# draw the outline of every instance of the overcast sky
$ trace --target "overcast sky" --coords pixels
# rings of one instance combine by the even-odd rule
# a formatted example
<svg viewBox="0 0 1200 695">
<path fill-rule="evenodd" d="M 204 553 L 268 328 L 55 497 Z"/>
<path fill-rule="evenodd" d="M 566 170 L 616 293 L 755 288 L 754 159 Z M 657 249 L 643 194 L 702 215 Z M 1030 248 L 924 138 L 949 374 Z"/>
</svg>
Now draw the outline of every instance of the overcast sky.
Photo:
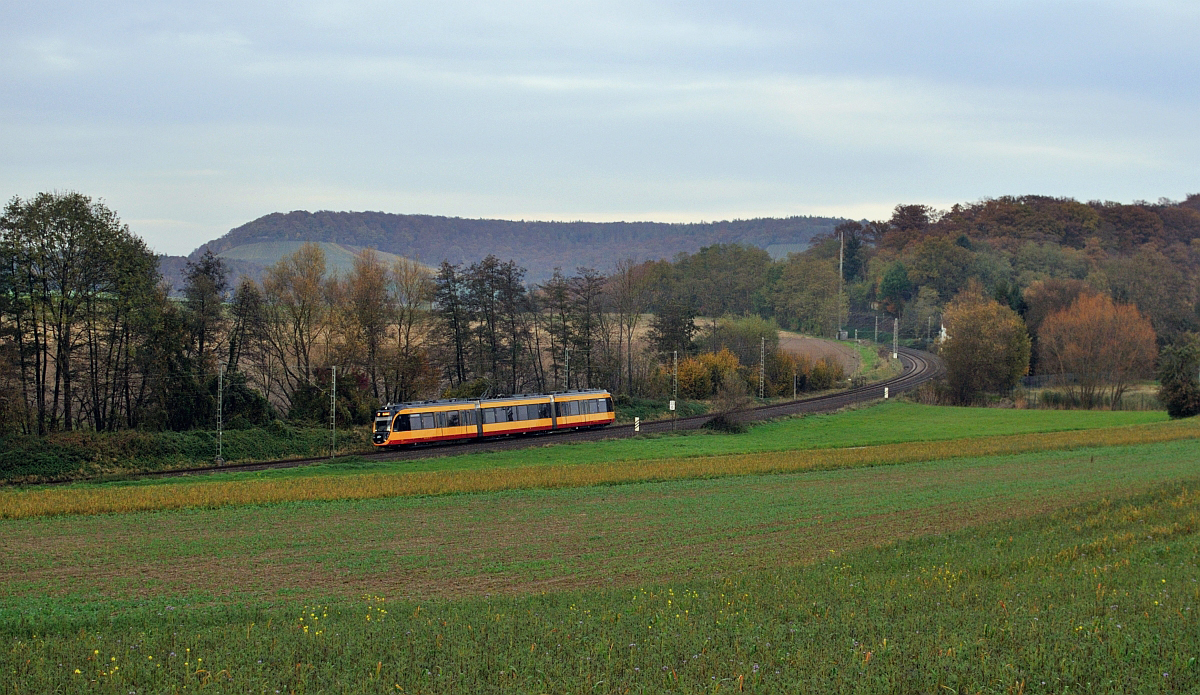
<svg viewBox="0 0 1200 695">
<path fill-rule="evenodd" d="M 10 0 L 0 4 L 0 193 L 5 200 L 46 190 L 76 190 L 103 199 L 159 252 L 181 254 L 251 219 L 275 211 L 333 209 L 501 218 L 686 221 L 803 214 L 883 218 L 896 203 L 948 204 L 1002 195 L 1032 193 L 1118 201 L 1176 199 L 1200 190 L 1200 7 L 1194 0 L 1091 1 L 771 2 L 532 1 L 342 2 L 215 0 L 209 2 Z"/>
</svg>

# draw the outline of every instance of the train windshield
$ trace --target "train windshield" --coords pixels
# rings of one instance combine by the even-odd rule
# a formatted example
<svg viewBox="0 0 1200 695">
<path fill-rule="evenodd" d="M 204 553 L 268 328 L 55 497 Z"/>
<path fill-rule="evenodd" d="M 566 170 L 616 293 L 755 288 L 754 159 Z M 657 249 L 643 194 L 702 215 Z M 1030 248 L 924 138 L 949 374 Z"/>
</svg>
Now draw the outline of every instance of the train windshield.
<svg viewBox="0 0 1200 695">
<path fill-rule="evenodd" d="M 375 432 L 384 432 L 388 431 L 389 419 L 387 416 L 382 418 L 376 418 L 375 423 Z"/>
</svg>

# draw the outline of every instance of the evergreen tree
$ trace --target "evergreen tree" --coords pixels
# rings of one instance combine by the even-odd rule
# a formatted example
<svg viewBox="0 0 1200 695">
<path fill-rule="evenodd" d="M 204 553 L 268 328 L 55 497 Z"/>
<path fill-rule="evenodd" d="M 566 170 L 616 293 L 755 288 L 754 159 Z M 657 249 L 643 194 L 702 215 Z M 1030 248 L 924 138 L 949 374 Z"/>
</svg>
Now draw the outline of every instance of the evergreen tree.
<svg viewBox="0 0 1200 695">
<path fill-rule="evenodd" d="M 698 330 L 695 324 L 695 312 L 689 303 L 683 300 L 676 299 L 664 302 L 652 318 L 650 325 L 649 338 L 655 349 L 663 358 L 670 358 L 676 350 L 681 356 L 689 354 L 693 348 L 693 340 Z"/>
<path fill-rule="evenodd" d="M 202 375 L 212 372 L 215 366 L 210 363 L 216 355 L 216 344 L 224 330 L 226 319 L 223 306 L 228 288 L 228 272 L 221 258 L 216 256 L 208 249 L 196 262 L 188 261 L 186 265 L 184 293 L 186 312 L 186 322 L 191 341 L 190 351 L 196 365 Z"/>
<path fill-rule="evenodd" d="M 1191 417 L 1200 414 L 1200 335 L 1190 333 L 1184 335 L 1182 339 L 1162 351 L 1159 365 L 1158 378 L 1160 382 L 1159 399 L 1167 408 L 1169 415 L 1173 418 Z"/>
</svg>

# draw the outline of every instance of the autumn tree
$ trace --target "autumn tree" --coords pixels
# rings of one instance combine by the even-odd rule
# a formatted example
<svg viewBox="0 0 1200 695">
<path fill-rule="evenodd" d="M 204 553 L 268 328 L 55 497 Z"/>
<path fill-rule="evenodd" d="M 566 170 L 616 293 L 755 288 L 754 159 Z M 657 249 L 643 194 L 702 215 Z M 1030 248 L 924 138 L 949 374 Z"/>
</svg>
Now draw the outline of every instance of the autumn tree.
<svg viewBox="0 0 1200 695">
<path fill-rule="evenodd" d="M 1158 374 L 1160 385 L 1158 398 L 1166 407 L 1171 418 L 1191 417 L 1200 414 L 1200 335 L 1192 333 L 1184 336 L 1179 340 L 1162 351 L 1159 363 Z"/>
<path fill-rule="evenodd" d="M 609 292 L 611 304 L 616 314 L 619 328 L 618 343 L 618 351 L 623 343 L 625 347 L 624 360 L 627 376 L 625 387 L 625 393 L 633 393 L 633 344 L 636 338 L 636 332 L 643 315 L 648 309 L 653 297 L 651 279 L 649 269 L 645 264 L 637 264 L 630 259 L 618 262 L 616 271 L 610 279 Z"/>
<path fill-rule="evenodd" d="M 1082 280 L 1070 278 L 1052 278 L 1046 280 L 1036 281 L 1027 287 L 1022 294 L 1026 309 L 1023 316 L 1033 341 L 1033 353 L 1031 359 L 1031 367 L 1036 373 L 1044 374 L 1052 372 L 1055 368 L 1051 361 L 1043 359 L 1043 352 L 1040 342 L 1040 332 L 1045 319 L 1052 314 L 1068 308 L 1082 296 L 1091 296 L 1099 293 Z"/>
<path fill-rule="evenodd" d="M 775 287 L 774 307 L 776 316 L 780 322 L 791 328 L 816 335 L 832 336 L 838 327 L 838 317 L 846 313 L 845 296 L 838 293 L 837 259 L 816 258 L 805 254 L 791 256 L 785 264 L 781 277 Z"/>
<path fill-rule="evenodd" d="M 1040 352 L 1056 372 L 1075 375 L 1074 382 L 1069 390 L 1087 406 L 1104 404 L 1117 408 L 1124 392 L 1131 380 L 1150 375 L 1156 359 L 1156 335 L 1150 322 L 1135 306 L 1115 303 L 1105 295 L 1085 295 L 1079 297 L 1069 308 L 1055 312 L 1046 318 L 1039 333 Z"/>
<path fill-rule="evenodd" d="M 754 311 L 759 304 L 765 303 L 764 288 L 767 267 L 771 265 L 770 255 L 764 249 L 742 244 L 717 244 L 701 248 L 696 254 L 680 254 L 675 263 L 675 281 L 680 285 L 679 294 L 690 301 L 700 314 L 711 317 L 718 317 L 726 314 L 741 315 Z"/>
<path fill-rule="evenodd" d="M 1162 253 L 1152 248 L 1141 248 L 1131 256 L 1115 258 L 1103 265 L 1113 299 L 1118 302 L 1134 304 L 1152 323 L 1157 333 L 1164 336 L 1172 336 L 1197 329 L 1196 302 L 1196 284 L 1174 263 Z"/>
<path fill-rule="evenodd" d="M 1028 370 L 1030 354 L 1030 340 L 1024 324 L 1015 311 L 985 296 L 981 284 L 972 281 L 948 306 L 943 316 L 947 337 L 939 351 L 947 365 L 947 381 L 952 396 L 960 403 L 971 403 L 983 392 L 1008 392 Z"/>
<path fill-rule="evenodd" d="M 344 339 L 349 343 L 358 347 L 361 352 L 360 365 L 368 375 L 371 393 L 377 400 L 381 395 L 381 356 L 387 334 L 392 322 L 393 306 L 390 301 L 388 269 L 373 249 L 365 249 L 354 257 L 352 270 L 346 280 L 343 293 L 346 311 L 350 319 Z"/>
<path fill-rule="evenodd" d="M 958 294 L 965 286 L 971 272 L 974 255 L 971 251 L 956 243 L 944 238 L 931 238 L 923 241 L 916 245 L 908 264 L 908 276 L 914 284 L 921 286 L 930 286 L 937 290 L 944 301 Z"/>
<path fill-rule="evenodd" d="M 307 243 L 294 253 L 286 256 L 268 269 L 264 282 L 264 308 L 267 344 L 272 353 L 274 369 L 281 375 L 282 397 L 289 402 L 296 391 L 313 383 L 315 367 L 325 367 L 322 350 L 329 328 L 328 315 L 329 309 L 325 253 L 317 244 Z"/>
<path fill-rule="evenodd" d="M 931 226 L 934 210 L 929 206 L 914 204 L 912 205 L 898 205 L 894 208 L 893 213 L 879 242 L 880 246 L 896 250 L 900 250 L 910 243 L 921 238 Z"/>
<path fill-rule="evenodd" d="M 1028 286 L 1024 292 L 1024 300 L 1027 307 L 1025 317 L 1028 328 L 1034 335 L 1038 334 L 1044 321 L 1050 315 L 1068 308 L 1081 297 L 1095 295 L 1099 293 L 1081 280 L 1066 278 L 1054 278 L 1046 280 L 1037 281 Z"/>
<path fill-rule="evenodd" d="M 438 378 L 429 354 L 427 337 L 432 316 L 428 308 L 435 295 L 436 287 L 431 272 L 415 260 L 400 257 L 391 267 L 388 279 L 387 301 L 389 305 L 394 337 L 392 349 L 385 351 L 383 372 L 385 401 L 398 402 L 412 400 L 436 388 Z"/>
<path fill-rule="evenodd" d="M 137 371 L 139 349 L 151 324 L 143 320 L 144 307 L 152 304 L 158 277 L 155 257 L 107 205 L 78 193 L 41 193 L 29 200 L 13 198 L 0 215 L 0 287 L 6 291 L 4 319 L 12 330 L 21 385 L 24 428 L 40 434 L 56 429 L 71 429 L 85 424 L 97 429 L 111 429 L 122 423 L 129 426 L 136 418 L 133 391 L 142 380 Z"/>
</svg>

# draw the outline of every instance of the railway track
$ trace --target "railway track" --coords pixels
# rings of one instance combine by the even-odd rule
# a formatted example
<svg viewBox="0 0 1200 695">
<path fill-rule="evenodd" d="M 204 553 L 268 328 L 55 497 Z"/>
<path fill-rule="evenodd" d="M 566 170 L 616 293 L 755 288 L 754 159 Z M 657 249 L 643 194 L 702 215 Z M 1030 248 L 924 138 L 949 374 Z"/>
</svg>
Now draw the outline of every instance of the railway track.
<svg viewBox="0 0 1200 695">
<path fill-rule="evenodd" d="M 899 356 L 904 369 L 900 375 L 891 379 L 812 398 L 756 407 L 735 413 L 734 419 L 741 422 L 754 422 L 788 415 L 832 412 L 849 405 L 883 398 L 886 388 L 890 397 L 899 394 L 944 374 L 944 367 L 940 359 L 925 352 L 900 347 Z M 413 460 L 487 451 L 501 451 L 563 443 L 625 438 L 638 434 L 631 423 L 594 430 L 549 433 L 479 441 L 471 440 L 396 451 L 382 451 L 358 455 L 362 458 L 373 461 L 394 461 Z M 180 469 L 133 475 L 125 478 L 155 478 L 227 472 L 243 472 L 296 467 L 330 462 L 329 457 L 319 457 Z M 699 429 L 714 416 L 706 415 L 642 423 L 640 434 Z"/>
</svg>

